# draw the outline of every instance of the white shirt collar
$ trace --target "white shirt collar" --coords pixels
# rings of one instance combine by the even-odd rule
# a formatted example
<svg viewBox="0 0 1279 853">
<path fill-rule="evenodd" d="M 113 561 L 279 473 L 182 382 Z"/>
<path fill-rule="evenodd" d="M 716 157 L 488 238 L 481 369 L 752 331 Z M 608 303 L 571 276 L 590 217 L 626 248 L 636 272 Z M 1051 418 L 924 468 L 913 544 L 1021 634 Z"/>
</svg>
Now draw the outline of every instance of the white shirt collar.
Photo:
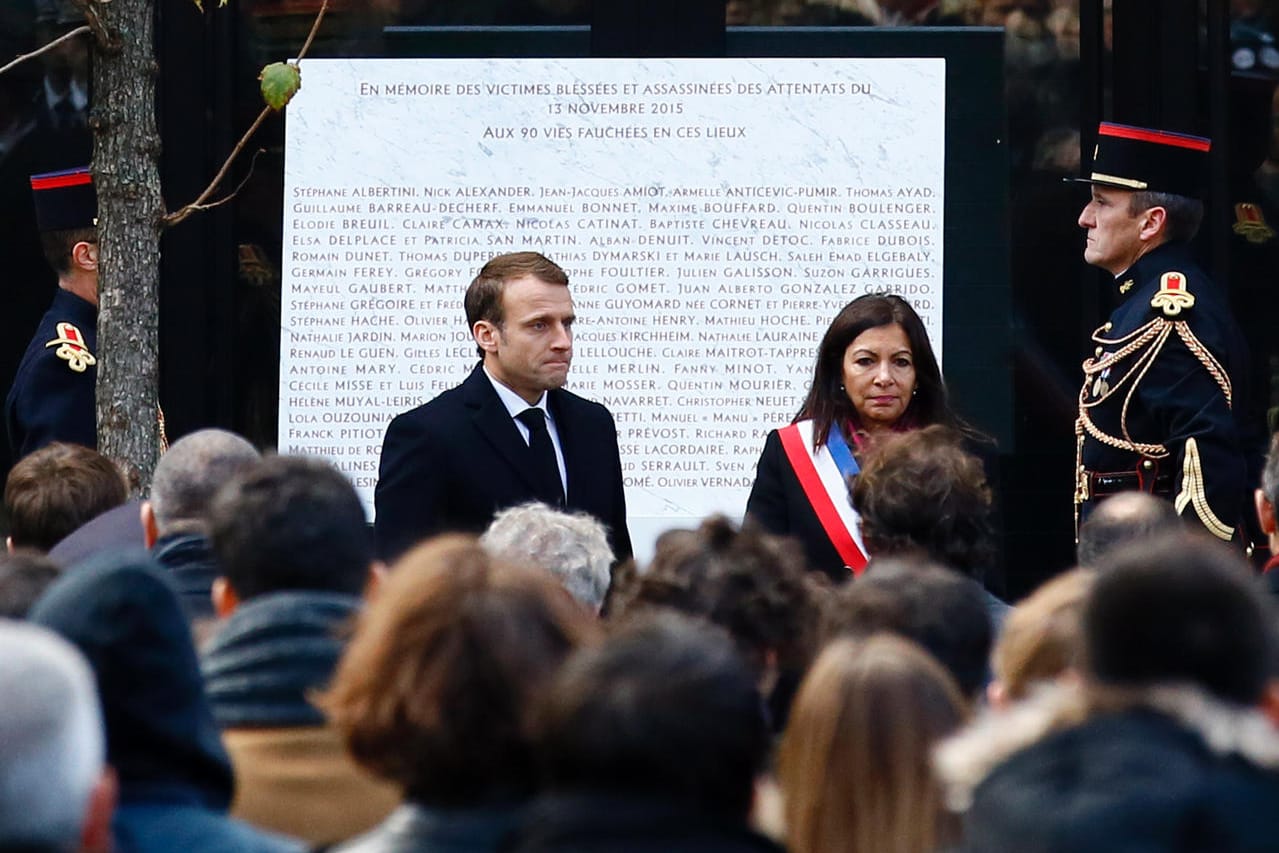
<svg viewBox="0 0 1279 853">
<path fill-rule="evenodd" d="M 86 88 L 74 78 L 68 81 L 67 88 L 61 92 L 55 91 L 50 80 L 46 77 L 43 81 L 43 91 L 46 103 L 51 110 L 61 101 L 66 100 L 79 112 L 88 107 L 88 94 Z"/>
<path fill-rule="evenodd" d="M 549 422 L 551 416 L 548 407 L 548 397 L 544 391 L 537 403 L 531 405 L 510 388 L 495 378 L 484 365 L 483 370 L 485 375 L 491 383 L 503 404 L 513 419 L 522 412 L 529 408 L 534 407 L 543 410 Z"/>
</svg>

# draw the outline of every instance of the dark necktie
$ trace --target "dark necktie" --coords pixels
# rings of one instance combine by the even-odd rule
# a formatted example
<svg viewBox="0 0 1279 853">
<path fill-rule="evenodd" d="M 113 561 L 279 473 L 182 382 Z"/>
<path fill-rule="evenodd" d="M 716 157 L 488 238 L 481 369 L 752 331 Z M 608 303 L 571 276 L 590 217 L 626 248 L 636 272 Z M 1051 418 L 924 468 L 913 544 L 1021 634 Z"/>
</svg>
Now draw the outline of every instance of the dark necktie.
<svg viewBox="0 0 1279 853">
<path fill-rule="evenodd" d="M 529 451 L 535 473 L 539 483 L 538 497 L 550 505 L 556 507 L 564 507 L 565 497 L 555 450 L 548 431 L 544 412 L 539 408 L 529 408 L 519 413 L 517 417 L 530 431 Z"/>
</svg>

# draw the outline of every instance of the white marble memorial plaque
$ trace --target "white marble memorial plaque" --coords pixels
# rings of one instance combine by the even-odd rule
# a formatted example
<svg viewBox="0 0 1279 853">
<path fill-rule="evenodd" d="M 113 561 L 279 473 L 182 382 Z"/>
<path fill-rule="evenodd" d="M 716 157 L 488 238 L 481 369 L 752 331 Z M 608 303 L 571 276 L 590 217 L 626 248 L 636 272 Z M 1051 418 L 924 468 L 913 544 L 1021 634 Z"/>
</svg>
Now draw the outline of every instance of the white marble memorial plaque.
<svg viewBox="0 0 1279 853">
<path fill-rule="evenodd" d="M 351 476 L 371 512 L 382 435 L 389 419 L 460 382 L 478 357 L 461 309 L 464 289 L 484 261 L 503 251 L 538 250 L 567 269 L 579 319 L 569 389 L 607 405 L 616 416 L 637 554 L 646 556 L 657 533 L 719 511 L 740 518 L 767 430 L 789 423 L 806 392 L 820 335 L 841 306 L 864 292 L 897 291 L 915 304 L 941 354 L 945 67 L 942 59 L 424 60 L 306 60 L 301 63 L 303 87 L 287 111 L 279 441 L 281 451 L 327 456 Z"/>
</svg>

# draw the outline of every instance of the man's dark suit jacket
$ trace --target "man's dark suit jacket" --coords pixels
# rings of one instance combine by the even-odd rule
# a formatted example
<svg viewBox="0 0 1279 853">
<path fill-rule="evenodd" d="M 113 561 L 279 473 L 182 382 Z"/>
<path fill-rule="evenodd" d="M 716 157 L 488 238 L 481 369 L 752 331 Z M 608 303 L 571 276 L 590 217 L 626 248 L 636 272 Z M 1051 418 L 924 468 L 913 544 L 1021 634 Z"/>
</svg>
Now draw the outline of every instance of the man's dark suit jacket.
<svg viewBox="0 0 1279 853">
<path fill-rule="evenodd" d="M 423 405 L 395 417 L 389 425 L 383 443 L 378 484 L 375 491 L 375 530 L 380 557 L 392 560 L 422 539 L 444 531 L 484 531 L 497 511 L 536 499 L 536 477 L 528 446 L 482 368 L 478 366 L 464 382 Z M 621 464 L 613 418 L 605 407 L 561 389 L 549 391 L 548 404 L 558 432 L 567 474 L 567 510 L 587 512 L 607 526 L 614 555 L 620 560 L 631 556 L 632 550 L 627 528 Z"/>
</svg>

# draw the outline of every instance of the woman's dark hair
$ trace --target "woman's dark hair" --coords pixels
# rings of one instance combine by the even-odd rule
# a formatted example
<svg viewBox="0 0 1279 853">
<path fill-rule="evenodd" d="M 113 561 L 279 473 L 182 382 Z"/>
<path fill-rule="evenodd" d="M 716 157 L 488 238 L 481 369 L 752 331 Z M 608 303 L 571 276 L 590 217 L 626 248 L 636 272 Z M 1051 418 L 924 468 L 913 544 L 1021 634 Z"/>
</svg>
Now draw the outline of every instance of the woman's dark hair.
<svg viewBox="0 0 1279 853">
<path fill-rule="evenodd" d="M 746 662 L 760 673 L 769 655 L 776 656 L 778 667 L 803 673 L 816 651 L 816 620 L 818 605 L 801 553 L 790 541 L 770 535 L 750 522 L 739 530 L 724 516 L 710 516 L 695 530 L 669 530 L 657 540 L 653 558 L 646 571 L 634 577 L 629 588 L 620 591 L 622 618 L 663 607 L 706 619 L 728 631 Z"/>
<path fill-rule="evenodd" d="M 764 766 L 771 744 L 763 704 L 754 678 L 726 632 L 674 612 L 655 611 L 619 626 L 602 645 L 575 653 L 534 705 L 534 742 L 548 789 L 560 793 L 588 792 L 677 801 L 713 821 L 740 823 L 751 810 L 756 776 Z M 689 843 L 677 849 L 695 849 Z"/>
<path fill-rule="evenodd" d="M 868 329 L 895 324 L 902 326 L 910 345 L 916 373 L 916 391 L 901 419 L 910 426 L 943 425 L 964 430 L 964 425 L 950 409 L 941 372 L 922 321 L 910 304 L 894 294 L 868 294 L 856 298 L 842 309 L 829 326 L 820 344 L 812 382 L 806 398 L 794 421 L 810 419 L 814 422 L 814 443 L 817 448 L 825 443 L 832 424 L 850 422 L 856 430 L 862 426 L 854 406 L 843 389 L 843 361 L 846 350 L 856 338 Z"/>
<path fill-rule="evenodd" d="M 963 449 L 959 433 L 939 425 L 887 437 L 868 453 L 858 475 L 853 478 L 850 493 L 852 505 L 860 515 L 862 536 L 870 556 L 922 552 L 942 564 L 981 581 L 983 569 L 994 561 L 994 530 L 991 515 L 992 496 L 981 461 Z"/>
</svg>

